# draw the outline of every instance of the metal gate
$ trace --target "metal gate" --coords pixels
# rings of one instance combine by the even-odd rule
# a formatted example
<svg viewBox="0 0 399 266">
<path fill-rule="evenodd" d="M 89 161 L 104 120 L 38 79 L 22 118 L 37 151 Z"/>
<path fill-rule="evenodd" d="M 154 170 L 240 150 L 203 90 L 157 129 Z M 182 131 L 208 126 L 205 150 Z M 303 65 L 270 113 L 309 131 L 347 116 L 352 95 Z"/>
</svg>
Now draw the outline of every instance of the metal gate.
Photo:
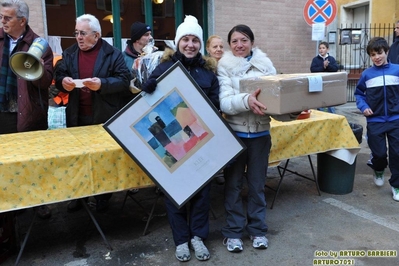
<svg viewBox="0 0 399 266">
<path fill-rule="evenodd" d="M 347 101 L 351 102 L 355 101 L 354 92 L 358 81 L 363 70 L 371 66 L 372 62 L 369 57 L 366 50 L 369 40 L 374 37 L 384 37 L 390 46 L 393 42 L 394 38 L 394 32 L 395 24 L 377 24 L 366 26 L 368 25 L 356 24 L 346 24 L 337 29 L 339 42 L 337 49 L 337 62 L 341 71 L 346 71 L 348 74 L 347 93 Z"/>
</svg>

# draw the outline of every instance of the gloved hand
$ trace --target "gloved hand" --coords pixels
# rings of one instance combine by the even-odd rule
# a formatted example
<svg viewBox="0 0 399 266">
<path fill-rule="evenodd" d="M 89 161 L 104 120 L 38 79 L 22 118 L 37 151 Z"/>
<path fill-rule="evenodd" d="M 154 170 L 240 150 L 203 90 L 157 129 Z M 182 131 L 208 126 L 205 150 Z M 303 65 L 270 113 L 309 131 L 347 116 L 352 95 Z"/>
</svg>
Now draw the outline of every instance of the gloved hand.
<svg viewBox="0 0 399 266">
<path fill-rule="evenodd" d="M 150 78 L 152 79 L 148 79 L 146 83 L 142 85 L 142 91 L 144 91 L 150 94 L 154 92 L 156 88 L 157 84 L 157 82 L 155 78 Z"/>
</svg>

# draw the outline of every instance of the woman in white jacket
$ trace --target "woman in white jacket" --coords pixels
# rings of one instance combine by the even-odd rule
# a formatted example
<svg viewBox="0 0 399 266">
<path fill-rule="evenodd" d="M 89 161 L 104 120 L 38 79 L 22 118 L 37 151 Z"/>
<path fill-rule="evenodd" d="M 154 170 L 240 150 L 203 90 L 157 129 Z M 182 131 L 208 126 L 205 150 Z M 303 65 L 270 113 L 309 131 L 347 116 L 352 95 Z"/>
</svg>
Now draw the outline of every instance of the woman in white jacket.
<svg viewBox="0 0 399 266">
<path fill-rule="evenodd" d="M 268 108 L 256 99 L 261 90 L 259 88 L 251 93 L 241 93 L 239 87 L 239 79 L 269 75 L 276 75 L 276 70 L 267 55 L 258 48 L 254 47 L 254 35 L 251 29 L 245 25 L 237 25 L 228 33 L 228 42 L 231 51 L 226 51 L 218 64 L 218 75 L 220 87 L 219 97 L 220 101 L 220 108 L 229 124 L 246 146 L 248 148 L 224 169 L 225 179 L 225 193 L 226 225 L 221 230 L 225 238 L 223 242 L 229 252 L 239 252 L 243 250 L 243 244 L 241 238 L 245 228 L 250 236 L 254 249 L 265 249 L 269 246 L 266 234 L 268 228 L 265 221 L 266 215 L 266 203 L 264 191 L 270 150 L 272 146 L 270 132 L 270 117 L 263 112 Z M 248 185 L 248 197 L 246 214 L 242 199 L 241 193 L 245 171 Z M 277 117 L 278 120 L 289 120 L 296 117 L 289 114 Z"/>
</svg>

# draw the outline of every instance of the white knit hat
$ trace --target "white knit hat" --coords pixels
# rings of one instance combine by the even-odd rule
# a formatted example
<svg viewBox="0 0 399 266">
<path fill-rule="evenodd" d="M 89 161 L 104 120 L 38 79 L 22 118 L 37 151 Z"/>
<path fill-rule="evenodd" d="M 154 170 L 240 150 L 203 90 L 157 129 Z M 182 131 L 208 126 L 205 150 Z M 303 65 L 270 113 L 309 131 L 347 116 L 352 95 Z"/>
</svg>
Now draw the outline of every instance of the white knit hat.
<svg viewBox="0 0 399 266">
<path fill-rule="evenodd" d="M 189 35 L 193 35 L 199 38 L 201 46 L 200 49 L 201 54 L 204 55 L 203 42 L 203 31 L 201 27 L 198 23 L 198 21 L 195 17 L 190 15 L 186 15 L 184 22 L 179 25 L 176 31 L 176 34 L 174 42 L 175 42 L 176 49 L 178 49 L 178 44 L 180 40 L 183 36 Z"/>
</svg>

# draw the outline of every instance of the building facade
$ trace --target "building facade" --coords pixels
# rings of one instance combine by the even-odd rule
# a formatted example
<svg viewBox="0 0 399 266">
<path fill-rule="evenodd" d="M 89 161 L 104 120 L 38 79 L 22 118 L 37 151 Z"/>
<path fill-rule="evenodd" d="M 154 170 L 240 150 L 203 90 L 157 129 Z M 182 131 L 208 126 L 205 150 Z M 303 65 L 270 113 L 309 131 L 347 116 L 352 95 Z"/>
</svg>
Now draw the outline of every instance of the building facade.
<svg viewBox="0 0 399 266">
<path fill-rule="evenodd" d="M 237 24 L 245 24 L 251 27 L 255 35 L 255 45 L 267 53 L 276 67 L 278 73 L 301 73 L 308 72 L 312 58 L 317 54 L 317 41 L 312 41 L 312 27 L 307 24 L 304 18 L 304 8 L 307 1 L 277 0 L 174 0 L 164 0 L 161 4 L 157 4 L 155 0 L 113 0 L 120 3 L 120 31 L 123 42 L 130 37 L 130 25 L 137 20 L 152 24 L 154 38 L 158 40 L 174 39 L 176 24 L 176 11 L 182 20 L 185 14 L 195 15 L 204 29 L 205 38 L 210 35 L 215 34 L 219 35 L 227 42 L 227 35 L 230 29 Z M 114 28 L 110 20 L 105 20 L 106 16 L 112 15 L 112 0 L 40 0 L 25 0 L 30 8 L 30 25 L 40 36 L 59 36 L 61 40 L 61 47 L 65 49 L 75 41 L 72 35 L 74 28 L 76 15 L 79 9 L 96 16 L 100 20 L 103 36 L 112 37 Z M 325 40 L 330 42 L 330 54 L 336 57 L 342 57 L 341 37 L 343 28 L 361 28 L 365 25 L 377 23 L 382 24 L 386 23 L 392 25 L 399 17 L 399 3 L 395 0 L 383 0 L 379 1 L 363 0 L 354 1 L 346 0 L 336 0 L 337 10 L 337 17 L 325 30 Z M 152 2 L 152 16 L 150 21 L 144 9 L 145 1 Z M 368 33 L 364 31 L 362 35 L 362 40 L 368 40 L 363 36 Z M 344 53 L 353 53 L 350 48 Z M 176 9 L 175 3 L 180 7 Z M 349 61 L 346 65 L 352 65 Z M 392 35 L 391 31 L 387 35 Z"/>
</svg>

